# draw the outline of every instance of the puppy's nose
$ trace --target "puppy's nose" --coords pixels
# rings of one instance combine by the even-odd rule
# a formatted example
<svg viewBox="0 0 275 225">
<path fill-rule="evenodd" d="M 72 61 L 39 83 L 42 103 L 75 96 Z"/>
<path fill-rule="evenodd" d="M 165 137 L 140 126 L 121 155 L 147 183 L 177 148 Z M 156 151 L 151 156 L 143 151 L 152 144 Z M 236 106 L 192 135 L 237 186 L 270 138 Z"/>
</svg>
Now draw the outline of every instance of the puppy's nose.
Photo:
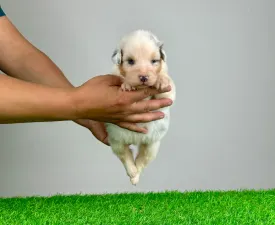
<svg viewBox="0 0 275 225">
<path fill-rule="evenodd" d="M 146 82 L 148 81 L 148 76 L 142 75 L 139 76 L 141 82 L 145 83 Z"/>
</svg>

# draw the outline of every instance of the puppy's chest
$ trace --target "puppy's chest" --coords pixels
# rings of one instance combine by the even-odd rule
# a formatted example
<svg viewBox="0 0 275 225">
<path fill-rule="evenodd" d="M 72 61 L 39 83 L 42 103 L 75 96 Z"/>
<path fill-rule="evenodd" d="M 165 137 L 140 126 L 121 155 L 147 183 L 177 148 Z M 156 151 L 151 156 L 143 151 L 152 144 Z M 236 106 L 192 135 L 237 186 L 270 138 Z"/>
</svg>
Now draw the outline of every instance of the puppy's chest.
<svg viewBox="0 0 275 225">
<path fill-rule="evenodd" d="M 107 129 L 108 135 L 111 140 L 115 140 L 118 142 L 122 142 L 128 144 L 150 143 L 160 140 L 166 133 L 169 127 L 169 123 L 170 117 L 169 107 L 165 108 L 163 108 L 155 111 L 162 111 L 165 115 L 165 117 L 161 119 L 152 121 L 150 122 L 142 123 L 138 123 L 138 126 L 146 128 L 149 131 L 145 134 L 131 131 L 127 129 L 125 129 L 113 124 L 107 124 Z M 152 99 L 151 98 L 151 97 L 146 98 L 146 100 Z"/>
<path fill-rule="evenodd" d="M 127 144 L 134 144 L 134 145 L 142 143 L 152 143 L 161 139 L 166 133 L 168 129 L 169 125 L 169 112 L 165 112 L 166 116 L 162 119 L 153 121 L 146 123 L 138 123 L 139 126 L 147 128 L 148 132 L 145 134 L 131 131 L 117 126 L 112 124 L 108 124 L 107 129 L 108 135 L 111 140 L 116 140 L 117 142 L 121 142 Z"/>
</svg>

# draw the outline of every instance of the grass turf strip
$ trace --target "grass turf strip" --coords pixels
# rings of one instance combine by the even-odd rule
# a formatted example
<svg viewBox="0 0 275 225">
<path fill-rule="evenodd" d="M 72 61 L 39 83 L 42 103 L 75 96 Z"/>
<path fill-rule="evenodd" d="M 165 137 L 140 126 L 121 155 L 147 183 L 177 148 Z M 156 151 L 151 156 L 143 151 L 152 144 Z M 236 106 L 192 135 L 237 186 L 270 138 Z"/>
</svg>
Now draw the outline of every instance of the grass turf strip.
<svg viewBox="0 0 275 225">
<path fill-rule="evenodd" d="M 275 190 L 263 190 L 259 191 L 247 190 L 241 191 L 233 191 L 189 192 L 136 193 L 122 194 L 90 195 L 71 195 L 67 196 L 57 195 L 49 197 L 6 198 L 0 198 L 0 224 L 7 224 L 11 225 L 16 224 L 89 224 L 95 225 L 100 224 L 117 224 L 121 225 L 148 224 L 156 225 L 161 224 L 193 224 L 226 225 L 235 224 L 264 225 L 275 224 Z"/>
</svg>

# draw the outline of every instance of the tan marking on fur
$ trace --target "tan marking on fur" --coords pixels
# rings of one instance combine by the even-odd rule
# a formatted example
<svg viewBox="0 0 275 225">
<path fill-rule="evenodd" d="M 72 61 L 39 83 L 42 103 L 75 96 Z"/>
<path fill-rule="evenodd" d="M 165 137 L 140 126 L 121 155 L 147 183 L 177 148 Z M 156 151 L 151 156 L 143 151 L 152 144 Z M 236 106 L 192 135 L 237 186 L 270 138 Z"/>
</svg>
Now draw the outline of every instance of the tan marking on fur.
<svg viewBox="0 0 275 225">
<path fill-rule="evenodd" d="M 151 55 L 151 59 L 155 59 L 156 57 L 156 52 L 153 52 Z"/>
<path fill-rule="evenodd" d="M 163 60 L 161 59 L 157 68 L 156 73 L 159 74 L 161 72 L 162 68 L 162 66 Z M 152 59 L 156 59 L 157 55 L 156 51 L 155 53 L 154 51 L 151 55 L 151 59 L 154 60 Z"/>
<path fill-rule="evenodd" d="M 158 75 L 160 73 L 162 69 L 162 65 L 163 61 L 161 59 L 158 66 L 156 73 L 157 72 Z"/>
<path fill-rule="evenodd" d="M 119 65 L 119 70 L 121 75 L 124 76 L 126 75 L 126 73 L 123 67 L 123 65 Z"/>
</svg>

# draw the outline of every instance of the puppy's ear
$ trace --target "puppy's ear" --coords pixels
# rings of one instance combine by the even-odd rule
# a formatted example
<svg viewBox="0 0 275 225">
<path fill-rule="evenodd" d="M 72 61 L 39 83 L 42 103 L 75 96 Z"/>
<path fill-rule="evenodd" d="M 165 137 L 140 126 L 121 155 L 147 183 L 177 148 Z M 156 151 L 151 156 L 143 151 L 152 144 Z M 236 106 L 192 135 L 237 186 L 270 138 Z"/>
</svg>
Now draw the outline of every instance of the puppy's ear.
<svg viewBox="0 0 275 225">
<path fill-rule="evenodd" d="M 167 60 L 167 56 L 165 50 L 163 48 L 163 43 L 160 42 L 159 44 L 159 48 L 161 59 L 165 62 Z"/>
<path fill-rule="evenodd" d="M 118 48 L 116 48 L 113 53 L 111 57 L 112 58 L 112 62 L 115 64 L 120 65 L 122 62 L 122 51 Z"/>
<path fill-rule="evenodd" d="M 159 49 L 161 58 L 163 61 L 166 61 L 167 57 L 165 52 L 163 48 L 164 43 L 157 38 L 154 34 L 150 32 L 150 34 L 149 32 L 151 40 L 153 40 Z"/>
</svg>

